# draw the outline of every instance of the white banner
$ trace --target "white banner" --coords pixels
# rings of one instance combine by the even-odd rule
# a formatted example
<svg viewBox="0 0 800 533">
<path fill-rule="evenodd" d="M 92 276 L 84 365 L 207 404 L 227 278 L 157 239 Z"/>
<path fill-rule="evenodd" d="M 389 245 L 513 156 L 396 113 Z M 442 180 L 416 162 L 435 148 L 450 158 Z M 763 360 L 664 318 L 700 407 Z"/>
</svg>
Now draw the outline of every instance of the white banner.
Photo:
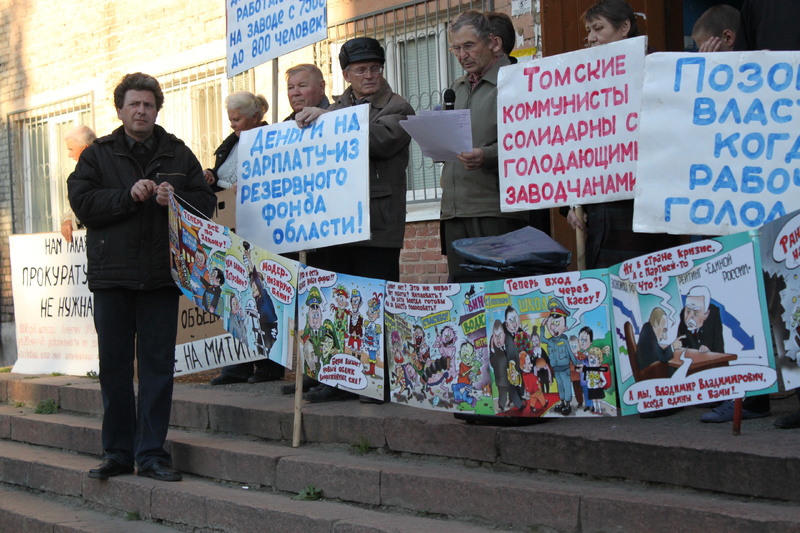
<svg viewBox="0 0 800 533">
<path fill-rule="evenodd" d="M 324 114 L 309 127 L 300 129 L 293 120 L 242 132 L 238 146 L 239 176 L 237 186 L 236 232 L 241 237 L 273 253 L 278 254 L 366 240 L 370 239 L 368 105 L 359 105 Z"/>
<path fill-rule="evenodd" d="M 646 38 L 640 37 L 583 50 L 504 67 L 500 70 L 498 84 L 498 128 L 501 211 L 509 212 L 633 198 L 638 150 L 638 130 Z"/>
<path fill-rule="evenodd" d="M 227 0 L 227 65 L 226 69 L 228 78 L 283 55 L 327 38 L 327 13 L 325 0 Z"/>
<path fill-rule="evenodd" d="M 90 371 L 98 372 L 97 340 L 93 319 L 93 298 L 88 288 L 86 254 L 86 230 L 74 231 L 72 244 L 65 241 L 58 232 L 9 236 L 18 357 L 13 372 L 30 374 L 48 374 L 56 372 L 72 375 L 85 375 Z"/>
<path fill-rule="evenodd" d="M 647 232 L 666 232 L 679 234 L 724 235 L 756 228 L 787 213 L 800 204 L 800 138 L 798 134 L 798 98 L 800 94 L 800 52 L 763 52 L 701 54 L 663 53 L 649 55 L 646 64 L 639 164 L 633 230 Z"/>
</svg>

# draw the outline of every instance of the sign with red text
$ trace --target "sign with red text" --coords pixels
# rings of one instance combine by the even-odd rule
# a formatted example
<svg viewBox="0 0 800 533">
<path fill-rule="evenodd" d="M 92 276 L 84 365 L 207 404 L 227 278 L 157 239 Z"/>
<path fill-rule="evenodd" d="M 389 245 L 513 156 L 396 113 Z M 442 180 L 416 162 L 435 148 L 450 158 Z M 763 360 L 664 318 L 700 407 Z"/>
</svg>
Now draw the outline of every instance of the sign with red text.
<svg viewBox="0 0 800 533">
<path fill-rule="evenodd" d="M 25 235 L 10 235 L 9 240 L 18 357 L 13 372 L 30 374 L 48 374 L 56 372 L 72 375 L 86 375 L 87 371 L 98 371 L 98 349 L 94 323 L 93 297 L 88 288 L 86 250 L 86 230 L 73 232 L 73 242 L 66 242 L 59 233 L 45 233 Z"/>
<path fill-rule="evenodd" d="M 509 212 L 633 198 L 638 154 L 638 130 L 646 41 L 644 36 L 583 50 L 504 67 L 500 70 L 498 84 L 498 149 L 502 211 Z"/>
<path fill-rule="evenodd" d="M 653 54 L 647 58 L 642 112 L 641 145 L 633 229 L 640 232 L 665 232 L 677 234 L 726 235 L 759 227 L 786 214 L 800 204 L 800 136 L 797 129 L 800 116 L 800 52 L 758 52 L 697 54 L 671 53 Z"/>
</svg>

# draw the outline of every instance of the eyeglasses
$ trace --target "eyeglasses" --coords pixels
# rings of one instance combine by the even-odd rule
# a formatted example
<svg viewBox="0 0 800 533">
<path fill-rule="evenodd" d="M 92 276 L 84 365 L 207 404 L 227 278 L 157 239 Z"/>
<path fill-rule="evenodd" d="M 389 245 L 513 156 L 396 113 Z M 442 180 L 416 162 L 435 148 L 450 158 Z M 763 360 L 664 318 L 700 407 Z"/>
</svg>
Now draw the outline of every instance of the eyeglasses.
<svg viewBox="0 0 800 533">
<path fill-rule="evenodd" d="M 468 55 L 475 47 L 478 44 L 474 42 L 467 42 L 462 45 L 452 45 L 448 48 L 452 53 L 456 55 L 460 55 L 462 51 Z"/>
<path fill-rule="evenodd" d="M 375 66 L 371 67 L 362 67 L 354 69 L 348 69 L 354 76 L 362 77 L 369 73 L 373 75 L 377 75 L 382 73 L 385 67 L 379 66 Z"/>
</svg>

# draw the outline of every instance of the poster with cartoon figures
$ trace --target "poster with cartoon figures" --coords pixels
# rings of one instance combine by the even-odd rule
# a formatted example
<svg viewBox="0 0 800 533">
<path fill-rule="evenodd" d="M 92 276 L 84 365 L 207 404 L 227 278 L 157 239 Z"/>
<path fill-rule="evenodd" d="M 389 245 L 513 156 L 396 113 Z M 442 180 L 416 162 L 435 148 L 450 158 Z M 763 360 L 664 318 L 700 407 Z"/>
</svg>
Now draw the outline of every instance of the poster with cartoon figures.
<svg viewBox="0 0 800 533">
<path fill-rule="evenodd" d="M 320 382 L 354 392 L 360 395 L 382 400 L 385 396 L 384 378 L 386 369 L 383 353 L 383 333 L 384 281 L 341 274 L 310 267 L 303 267 L 300 273 L 299 291 L 298 345 L 304 361 L 306 374 Z"/>
<path fill-rule="evenodd" d="M 391 401 L 420 408 L 481 414 L 493 414 L 491 379 L 486 342 L 483 284 L 409 284 L 388 282 L 386 289 L 386 339 L 389 357 Z"/>
<path fill-rule="evenodd" d="M 618 376 L 622 413 L 631 414 L 744 397 L 754 393 L 768 393 L 777 391 L 776 373 L 766 314 L 753 311 L 765 308 L 761 268 L 755 241 L 746 231 L 732 235 L 693 243 L 635 258 L 610 268 L 616 334 L 619 356 Z"/>
<path fill-rule="evenodd" d="M 299 263 L 254 246 L 223 226 L 197 216 L 184 209 L 173 200 L 171 204 L 170 223 L 170 246 L 173 276 L 185 296 L 193 300 L 197 306 L 223 319 L 226 329 L 237 340 L 245 344 L 251 350 L 238 352 L 242 358 L 240 362 L 268 358 L 286 367 L 292 368 L 291 343 L 296 305 L 296 290 Z"/>
<path fill-rule="evenodd" d="M 767 308 L 777 354 L 777 365 L 781 370 L 782 378 L 786 391 L 800 387 L 800 268 L 800 211 L 796 211 L 788 215 L 763 226 L 760 230 L 760 246 Z"/>
<path fill-rule="evenodd" d="M 617 397 L 614 379 L 610 309 L 604 271 L 597 270 L 491 281 L 486 283 L 486 326 L 494 387 L 494 401 L 496 413 L 501 416 L 550 417 L 575 417 L 613 416 L 617 414 Z"/>
</svg>

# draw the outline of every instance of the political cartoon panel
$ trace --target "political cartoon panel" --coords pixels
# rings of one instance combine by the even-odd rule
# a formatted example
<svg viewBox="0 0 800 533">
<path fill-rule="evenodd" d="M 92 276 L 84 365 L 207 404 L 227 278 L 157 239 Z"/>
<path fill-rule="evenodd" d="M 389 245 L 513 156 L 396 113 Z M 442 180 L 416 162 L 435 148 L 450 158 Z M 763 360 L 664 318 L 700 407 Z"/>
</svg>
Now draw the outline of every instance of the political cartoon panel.
<svg viewBox="0 0 800 533">
<path fill-rule="evenodd" d="M 384 378 L 386 370 L 383 347 L 384 315 L 384 281 L 341 274 L 310 267 L 303 267 L 300 274 L 299 293 L 299 324 L 297 339 L 307 375 L 324 383 L 357 393 L 363 396 L 384 399 Z"/>
<path fill-rule="evenodd" d="M 763 309 L 765 305 L 760 261 L 756 254 L 757 244 L 747 232 L 688 244 L 632 259 L 610 269 L 615 322 L 615 332 L 619 355 L 618 375 L 623 415 L 743 397 L 747 394 L 775 392 L 777 388 L 774 360 L 766 316 L 753 310 Z"/>
<path fill-rule="evenodd" d="M 784 386 L 787 391 L 800 387 L 800 276 L 798 270 L 800 263 L 800 210 L 790 214 L 763 226 L 760 230 L 760 247 L 765 289 L 765 294 L 770 323 L 776 349 L 777 364 L 780 368 Z"/>
<path fill-rule="evenodd" d="M 493 414 L 491 378 L 485 332 L 484 291 L 482 284 L 409 284 L 388 282 L 386 289 L 386 340 L 388 349 L 391 401 L 427 409 L 466 412 L 480 414 Z"/>
<path fill-rule="evenodd" d="M 604 271 L 584 271 L 486 282 L 486 323 L 493 382 L 493 397 L 496 413 L 501 416 L 547 417 L 617 416 L 617 403 L 607 287 L 604 278 Z"/>
<path fill-rule="evenodd" d="M 170 244 L 173 275 L 181 291 L 199 307 L 221 318 L 227 331 L 237 340 L 250 349 L 241 351 L 243 358 L 261 359 L 268 358 L 288 367 L 292 366 L 291 343 L 297 299 L 296 292 L 299 264 L 255 246 L 233 233 L 226 227 L 193 215 L 173 201 L 170 224 Z"/>
</svg>

